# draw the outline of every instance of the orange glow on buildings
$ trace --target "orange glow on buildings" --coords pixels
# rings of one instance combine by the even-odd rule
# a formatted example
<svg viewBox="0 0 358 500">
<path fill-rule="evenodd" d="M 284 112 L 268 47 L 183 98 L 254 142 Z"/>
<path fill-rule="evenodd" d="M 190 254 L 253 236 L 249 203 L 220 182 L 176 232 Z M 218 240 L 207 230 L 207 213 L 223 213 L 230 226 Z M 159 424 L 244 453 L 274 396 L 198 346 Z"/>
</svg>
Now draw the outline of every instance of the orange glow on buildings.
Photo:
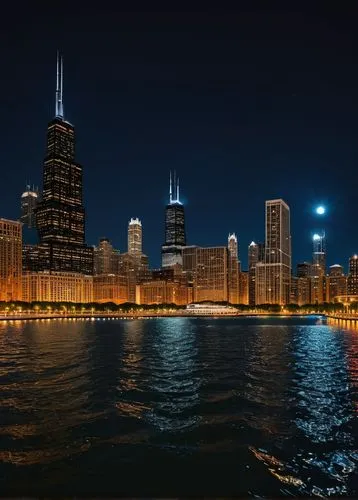
<svg viewBox="0 0 358 500">
<path fill-rule="evenodd" d="M 53 302 L 61 302 L 88 303 L 93 302 L 93 277 L 76 273 L 68 273 L 43 271 L 41 272 L 25 272 L 22 277 L 22 293 L 24 302 L 40 302 L 44 301 Z"/>
<path fill-rule="evenodd" d="M 14 301 L 22 299 L 22 284 L 21 280 L 22 272 L 22 228 L 20 222 L 0 218 L 0 301 Z"/>
</svg>

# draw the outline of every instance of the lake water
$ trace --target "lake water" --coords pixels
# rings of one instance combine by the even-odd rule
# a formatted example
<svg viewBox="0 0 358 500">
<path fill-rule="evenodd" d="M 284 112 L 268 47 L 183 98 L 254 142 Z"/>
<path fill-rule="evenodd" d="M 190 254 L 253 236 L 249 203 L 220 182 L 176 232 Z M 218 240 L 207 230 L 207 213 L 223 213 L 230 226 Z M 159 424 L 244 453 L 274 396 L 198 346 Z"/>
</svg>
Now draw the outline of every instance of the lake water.
<svg viewBox="0 0 358 500">
<path fill-rule="evenodd" d="M 84 495 L 181 496 L 185 495 L 244 496 L 318 495 L 323 496 L 358 495 L 358 332 L 325 324 L 319 317 L 305 318 L 243 318 L 239 319 L 165 318 L 138 320 L 56 320 L 0 322 L 0 493 L 22 495 Z"/>
</svg>

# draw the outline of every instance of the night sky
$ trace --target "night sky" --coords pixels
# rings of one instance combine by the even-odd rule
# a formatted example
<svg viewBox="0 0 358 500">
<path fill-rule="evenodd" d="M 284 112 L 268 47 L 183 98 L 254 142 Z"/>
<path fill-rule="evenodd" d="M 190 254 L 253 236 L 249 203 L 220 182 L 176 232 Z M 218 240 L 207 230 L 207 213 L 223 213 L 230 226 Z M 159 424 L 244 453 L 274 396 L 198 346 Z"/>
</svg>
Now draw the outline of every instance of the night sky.
<svg viewBox="0 0 358 500">
<path fill-rule="evenodd" d="M 229 232 L 237 232 L 244 269 L 247 265 L 247 247 L 250 242 L 264 240 L 264 203 L 266 199 L 283 198 L 291 207 L 291 227 L 294 263 L 311 258 L 311 236 L 316 229 L 325 228 L 327 236 L 327 262 L 347 265 L 348 256 L 358 251 L 357 219 L 358 101 L 357 41 L 354 37 L 358 19 L 351 2 L 336 3 L 332 11 L 324 3 L 306 2 L 307 11 L 285 10 L 273 2 L 262 4 L 250 2 L 240 11 L 212 11 L 196 13 L 130 13 L 92 7 L 88 2 L 85 9 L 51 2 L 36 10 L 36 3 L 29 2 L 26 8 L 14 3 L 13 12 L 3 12 L 0 49 L 1 68 L 0 93 L 1 178 L 0 217 L 18 218 L 20 214 L 20 196 L 28 179 L 41 186 L 47 122 L 54 116 L 56 52 L 59 48 L 64 56 L 64 102 L 66 119 L 75 125 L 77 134 L 77 160 L 84 166 L 84 199 L 87 212 L 87 242 L 95 245 L 100 237 L 109 237 L 117 248 L 126 252 L 126 230 L 129 217 L 139 217 L 143 222 L 144 248 L 152 266 L 160 265 L 160 247 L 164 238 L 164 208 L 168 198 L 169 169 L 176 170 L 180 177 L 182 197 L 185 202 L 188 244 L 225 245 Z M 323 202 L 329 210 L 322 220 L 313 215 L 313 207 Z M 289 1 L 285 9 L 294 8 Z"/>
</svg>

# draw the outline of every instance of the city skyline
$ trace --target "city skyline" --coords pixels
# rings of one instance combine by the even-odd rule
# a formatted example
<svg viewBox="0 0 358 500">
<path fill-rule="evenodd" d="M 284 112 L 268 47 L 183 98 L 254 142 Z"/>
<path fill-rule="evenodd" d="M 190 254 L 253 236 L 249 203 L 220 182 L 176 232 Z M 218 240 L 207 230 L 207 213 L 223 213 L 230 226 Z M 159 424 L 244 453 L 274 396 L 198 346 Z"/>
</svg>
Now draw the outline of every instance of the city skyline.
<svg viewBox="0 0 358 500">
<path fill-rule="evenodd" d="M 354 183 L 347 182 L 354 172 L 357 132 L 355 103 L 346 105 L 354 91 L 342 83 L 345 79 L 353 84 L 356 75 L 347 40 L 341 38 L 341 27 L 334 25 L 331 11 L 324 12 L 334 26 L 324 28 L 319 41 L 314 32 L 317 20 L 312 10 L 311 25 L 303 36 L 311 40 L 316 52 L 312 55 L 304 51 L 306 59 L 298 59 L 293 50 L 293 61 L 289 63 L 280 51 L 273 61 L 272 80 L 263 74 L 265 49 L 256 42 L 249 50 L 258 67 L 248 72 L 249 59 L 242 60 L 243 67 L 231 68 L 228 57 L 221 58 L 230 45 L 223 34 L 223 26 L 229 17 L 216 21 L 208 14 L 203 16 L 199 29 L 200 39 L 190 46 L 179 23 L 173 35 L 168 35 L 168 49 L 158 48 L 161 35 L 154 32 L 166 19 L 151 14 L 155 22 L 151 29 L 139 14 L 139 39 L 143 41 L 147 33 L 148 47 L 156 47 L 157 63 L 150 57 L 148 65 L 139 57 L 139 46 L 133 46 L 135 15 L 124 14 L 127 30 L 117 36 L 127 42 L 121 57 L 110 59 L 98 51 L 89 55 L 82 52 L 74 30 L 69 30 L 68 40 L 56 34 L 45 47 L 38 47 L 30 24 L 24 27 L 24 37 L 29 41 L 16 52 L 17 72 L 6 57 L 4 70 L 13 75 L 11 89 L 3 80 L 2 89 L 10 104 L 21 95 L 21 108 L 6 105 L 4 109 L 5 138 L 1 161 L 8 167 L 5 176 L 7 189 L 0 203 L 0 212 L 3 217 L 17 220 L 20 216 L 19 197 L 26 180 L 40 186 L 45 125 L 52 117 L 54 67 L 53 56 L 59 46 L 63 52 L 66 70 L 65 93 L 65 111 L 78 132 L 77 158 L 84 167 L 84 202 L 87 214 L 87 242 L 94 246 L 100 237 L 108 237 L 116 248 L 125 251 L 127 221 L 132 217 L 139 217 L 143 225 L 143 248 L 154 268 L 160 266 L 160 246 L 163 242 L 163 211 L 166 203 L 168 171 L 176 169 L 182 179 L 188 243 L 204 246 L 225 244 L 227 233 L 236 232 L 240 246 L 243 268 L 247 270 L 247 247 L 251 241 L 264 241 L 264 204 L 267 199 L 283 198 L 291 208 L 292 264 L 311 259 L 311 235 L 323 228 L 327 238 L 327 265 L 342 264 L 347 272 L 348 257 L 358 250 L 358 236 L 353 232 L 356 215 Z M 332 44 L 337 48 L 336 58 L 345 53 L 339 78 L 331 74 L 322 88 L 320 75 L 309 73 L 311 86 L 302 73 L 319 59 L 321 75 L 326 75 L 330 66 L 325 58 Z M 207 81 L 198 75 L 193 64 L 209 26 L 222 61 L 221 66 L 215 53 L 209 65 L 209 48 L 204 50 L 200 64 Z M 32 126 L 21 135 L 19 128 L 23 114 L 31 116 Z M 290 27 L 294 33 L 302 27 L 302 16 L 290 16 Z M 328 207 L 324 219 L 318 220 L 313 208 L 322 203 Z M 278 41 L 284 33 L 279 21 L 280 12 L 269 14 L 278 30 Z M 171 59 L 166 58 L 169 52 L 181 39 L 185 62 L 175 49 Z M 234 37 L 233 47 L 242 55 L 246 46 L 240 37 Z M 287 48 L 297 49 L 293 38 L 288 37 Z M 28 74 L 25 91 L 20 74 Z M 264 13 L 255 13 L 262 27 Z M 107 48 L 108 38 L 101 39 L 101 48 Z M 14 140 L 20 137 L 21 148 L 14 147 Z M 116 206 L 116 225 L 110 216 Z M 252 16 L 247 12 L 243 17 L 250 23 Z M 227 33 L 234 35 L 231 23 Z M 94 37 L 85 40 L 93 46 Z M 244 21 L 235 17 L 241 28 Z M 25 70 L 31 60 L 31 72 Z M 25 99 L 28 91 L 32 99 Z"/>
</svg>

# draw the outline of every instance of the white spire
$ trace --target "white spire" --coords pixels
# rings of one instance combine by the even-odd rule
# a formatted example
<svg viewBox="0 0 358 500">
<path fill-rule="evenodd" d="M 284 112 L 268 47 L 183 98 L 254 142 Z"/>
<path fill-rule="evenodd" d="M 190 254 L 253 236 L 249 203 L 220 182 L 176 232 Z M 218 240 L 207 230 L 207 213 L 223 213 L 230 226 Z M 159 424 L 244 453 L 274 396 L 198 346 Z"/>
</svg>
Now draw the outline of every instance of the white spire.
<svg viewBox="0 0 358 500">
<path fill-rule="evenodd" d="M 56 103 L 55 116 L 60 118 L 62 119 L 64 118 L 63 101 L 63 59 L 58 50 L 57 55 L 57 64 L 56 87 Z"/>
<path fill-rule="evenodd" d="M 172 175 L 170 170 L 170 180 L 169 195 L 169 201 L 171 205 L 172 202 Z"/>
<path fill-rule="evenodd" d="M 178 202 L 180 201 L 179 194 L 179 178 L 178 176 L 176 190 L 177 190 L 176 197 L 176 201 Z"/>
</svg>

